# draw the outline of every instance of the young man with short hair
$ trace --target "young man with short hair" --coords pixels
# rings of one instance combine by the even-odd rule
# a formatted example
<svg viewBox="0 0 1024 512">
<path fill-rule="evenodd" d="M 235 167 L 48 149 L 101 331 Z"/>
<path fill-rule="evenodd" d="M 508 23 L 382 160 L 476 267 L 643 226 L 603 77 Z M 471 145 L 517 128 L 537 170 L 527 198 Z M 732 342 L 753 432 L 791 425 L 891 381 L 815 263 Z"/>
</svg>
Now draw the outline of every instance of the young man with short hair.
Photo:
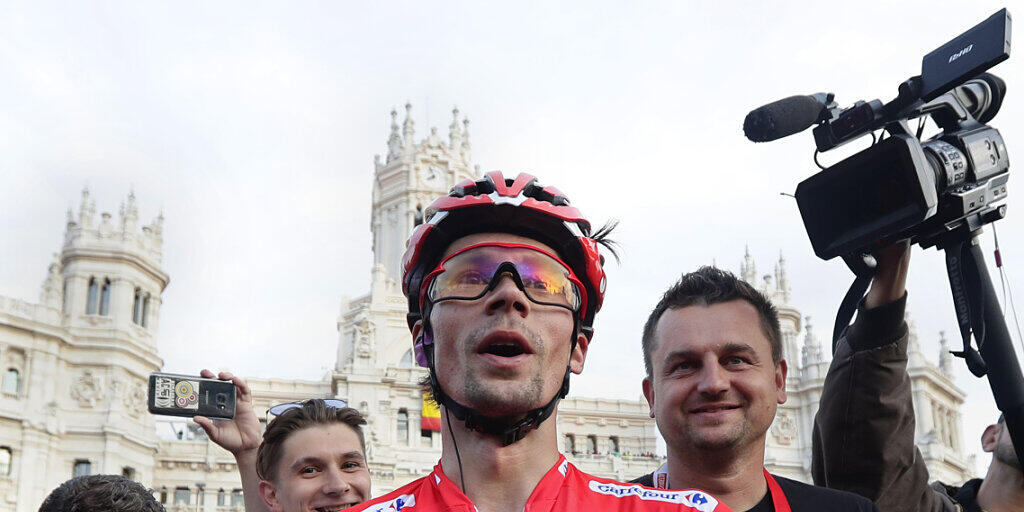
<svg viewBox="0 0 1024 512">
<path fill-rule="evenodd" d="M 321 399 L 313 399 L 299 403 L 278 405 L 284 410 L 270 422 L 262 435 L 252 404 L 249 388 L 243 380 L 227 372 L 222 372 L 215 377 L 235 383 L 237 397 L 235 418 L 231 420 L 213 420 L 200 416 L 194 418 L 214 442 L 235 456 L 242 482 L 246 510 L 254 512 L 271 510 L 275 512 L 332 512 L 361 503 L 370 497 L 370 476 L 365 455 L 365 445 L 362 427 L 366 423 L 361 413 L 350 407 L 336 407 Z M 203 369 L 200 376 L 214 379 L 214 373 Z"/>
<path fill-rule="evenodd" d="M 783 357 L 777 310 L 764 295 L 732 274 L 711 266 L 686 274 L 665 293 L 648 318 L 643 331 L 642 346 L 647 372 L 642 388 L 668 448 L 668 461 L 661 469 L 634 481 L 667 489 L 698 487 L 712 493 L 736 511 L 878 511 L 870 501 L 850 493 L 817 487 L 772 475 L 764 467 L 766 433 L 774 419 L 778 405 L 786 401 L 787 362 Z"/>
<path fill-rule="evenodd" d="M 591 233 L 590 225 L 557 188 L 541 186 L 530 174 L 507 179 L 499 172 L 490 172 L 480 180 L 462 182 L 428 208 L 425 220 L 411 235 L 403 261 L 403 288 L 409 301 L 409 322 L 418 363 L 428 368 L 431 390 L 442 409 L 442 455 L 439 463 L 429 475 L 361 506 L 358 510 L 376 511 L 410 509 L 418 511 L 452 510 L 557 512 L 582 510 L 721 511 L 729 509 L 703 491 L 661 491 L 590 476 L 576 469 L 559 453 L 555 421 L 547 421 L 556 414 L 558 401 L 567 393 L 570 373 L 580 373 L 593 335 L 593 320 L 603 298 L 605 278 L 598 246 L 605 242 L 606 228 Z"/>
</svg>

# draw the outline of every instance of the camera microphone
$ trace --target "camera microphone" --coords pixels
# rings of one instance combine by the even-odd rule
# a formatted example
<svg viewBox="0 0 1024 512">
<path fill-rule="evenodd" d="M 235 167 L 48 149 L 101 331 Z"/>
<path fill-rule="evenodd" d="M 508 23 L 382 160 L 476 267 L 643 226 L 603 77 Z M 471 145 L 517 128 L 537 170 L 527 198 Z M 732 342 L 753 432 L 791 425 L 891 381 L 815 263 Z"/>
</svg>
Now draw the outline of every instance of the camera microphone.
<svg viewBox="0 0 1024 512">
<path fill-rule="evenodd" d="M 774 140 L 794 134 L 804 130 L 815 124 L 819 119 L 823 110 L 827 107 L 829 94 L 819 93 L 811 96 L 803 95 L 792 96 L 763 106 L 749 112 L 744 121 L 743 128 L 745 136 L 753 142 L 765 142 Z"/>
</svg>

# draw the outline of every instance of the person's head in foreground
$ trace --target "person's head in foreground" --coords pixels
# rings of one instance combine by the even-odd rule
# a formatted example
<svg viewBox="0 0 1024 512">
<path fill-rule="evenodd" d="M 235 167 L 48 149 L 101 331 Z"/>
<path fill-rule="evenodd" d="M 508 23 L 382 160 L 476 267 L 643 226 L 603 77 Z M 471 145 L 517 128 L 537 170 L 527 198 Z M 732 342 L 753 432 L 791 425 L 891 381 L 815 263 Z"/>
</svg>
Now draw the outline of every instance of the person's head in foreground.
<svg viewBox="0 0 1024 512">
<path fill-rule="evenodd" d="M 462 182 L 428 208 L 425 221 L 411 235 L 403 261 L 403 288 L 409 300 L 409 320 L 418 364 L 429 369 L 430 388 L 436 401 L 469 429 L 492 437 L 502 445 L 510 445 L 537 428 L 552 414 L 559 399 L 567 393 L 570 372 L 578 374 L 582 370 L 595 316 L 603 298 L 605 277 L 598 245 L 605 242 L 606 228 L 592 234 L 588 223 L 557 188 L 540 186 L 531 175 L 521 174 L 513 180 L 504 178 L 500 172 L 490 172 L 483 179 Z"/>
<path fill-rule="evenodd" d="M 91 475 L 73 478 L 65 482 L 52 491 L 39 508 L 39 512 L 164 512 L 164 508 L 154 497 L 151 490 L 147 489 L 138 483 L 119 475 Z"/>
<path fill-rule="evenodd" d="M 763 452 L 765 435 L 775 416 L 777 405 L 785 402 L 786 361 L 781 358 L 781 336 L 777 312 L 768 299 L 750 285 L 728 272 L 706 266 L 685 275 L 665 293 L 645 324 L 642 340 L 647 376 L 643 382 L 643 389 L 659 428 L 666 441 L 670 455 L 724 453 Z"/>
<path fill-rule="evenodd" d="M 283 412 L 269 423 L 257 454 L 257 472 L 260 478 L 260 493 L 265 503 L 276 512 L 333 512 L 362 502 L 370 497 L 370 477 L 365 456 L 365 445 L 361 426 L 366 423 L 361 414 L 353 408 L 328 406 L 322 399 L 311 399 Z"/>
<path fill-rule="evenodd" d="M 982 446 L 984 451 L 992 453 L 993 457 L 992 465 L 1000 464 L 1015 469 L 1019 472 L 1024 471 L 1021 462 L 1018 458 L 1007 427 L 1004 416 L 1001 414 L 996 424 L 990 425 L 984 431 L 982 437 Z"/>
</svg>

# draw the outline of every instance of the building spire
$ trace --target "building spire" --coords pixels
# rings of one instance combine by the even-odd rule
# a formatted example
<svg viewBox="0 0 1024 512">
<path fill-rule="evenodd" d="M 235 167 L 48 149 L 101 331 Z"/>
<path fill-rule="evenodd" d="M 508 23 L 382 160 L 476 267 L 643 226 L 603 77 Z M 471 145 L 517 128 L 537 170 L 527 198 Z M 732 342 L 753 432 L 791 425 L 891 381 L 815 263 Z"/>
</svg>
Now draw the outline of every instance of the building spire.
<svg viewBox="0 0 1024 512">
<path fill-rule="evenodd" d="M 470 143 L 468 127 L 470 122 L 468 118 L 464 118 L 462 122 L 463 124 L 462 137 L 461 150 L 464 161 L 468 163 L 470 160 Z"/>
<path fill-rule="evenodd" d="M 744 258 L 740 268 L 741 278 L 742 279 L 753 286 L 756 286 L 756 277 L 757 279 L 756 267 L 751 257 L 749 250 L 749 246 L 745 244 L 745 249 Z"/>
<path fill-rule="evenodd" d="M 790 295 L 791 291 L 788 282 L 785 266 L 785 260 L 781 250 L 780 249 L 779 258 L 775 268 L 776 284 L 779 293 L 785 304 L 789 304 L 791 299 Z"/>
<path fill-rule="evenodd" d="M 458 117 L 459 113 L 459 109 L 456 105 L 452 111 L 453 118 L 451 123 L 449 126 L 449 148 L 453 151 L 461 150 L 462 140 L 462 134 L 460 129 Z"/>
<path fill-rule="evenodd" d="M 952 359 L 949 349 L 948 342 L 945 335 L 945 331 L 939 331 L 940 339 L 939 367 L 943 374 L 952 377 L 953 374 Z"/>
<path fill-rule="evenodd" d="M 136 203 L 134 191 L 134 187 L 131 187 L 126 202 L 122 202 L 120 213 L 121 226 L 122 234 L 134 234 L 136 229 L 138 217 L 138 209 Z"/>
<path fill-rule="evenodd" d="M 391 118 L 390 133 L 387 145 L 388 145 L 388 152 L 386 162 L 389 163 L 396 159 L 400 154 L 402 146 L 402 139 L 399 133 L 399 127 L 397 123 L 397 111 L 393 107 L 390 113 Z"/>
<path fill-rule="evenodd" d="M 95 214 L 95 203 L 91 200 L 89 191 L 87 185 L 82 191 L 79 215 L 79 223 L 83 228 L 88 229 L 92 227 L 94 214 Z"/>
<path fill-rule="evenodd" d="M 805 332 L 804 345 L 802 349 L 803 366 L 806 367 L 822 362 L 822 355 L 820 343 L 813 331 L 813 325 L 810 316 L 805 316 Z"/>
<path fill-rule="evenodd" d="M 411 112 L 412 106 L 410 102 L 406 102 L 405 107 L 406 115 L 403 124 L 403 131 L 404 145 L 409 148 L 415 144 L 414 137 L 415 133 L 414 122 L 411 116 Z"/>
</svg>

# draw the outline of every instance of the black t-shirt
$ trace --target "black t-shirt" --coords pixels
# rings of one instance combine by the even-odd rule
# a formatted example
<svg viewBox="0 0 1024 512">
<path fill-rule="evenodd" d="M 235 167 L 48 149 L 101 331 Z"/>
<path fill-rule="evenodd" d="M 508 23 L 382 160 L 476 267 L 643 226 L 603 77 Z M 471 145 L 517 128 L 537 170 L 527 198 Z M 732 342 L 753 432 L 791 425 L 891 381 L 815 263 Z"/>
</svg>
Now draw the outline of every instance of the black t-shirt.
<svg viewBox="0 0 1024 512">
<path fill-rule="evenodd" d="M 786 497 L 793 512 L 813 512 L 826 511 L 849 512 L 880 512 L 872 501 L 864 497 L 849 492 L 814 486 L 779 476 L 773 475 Z M 745 511 L 736 512 L 774 512 L 774 505 L 772 501 L 770 492 L 766 492 L 764 497 L 757 505 Z M 646 474 L 630 482 L 653 487 L 653 474 Z"/>
</svg>

